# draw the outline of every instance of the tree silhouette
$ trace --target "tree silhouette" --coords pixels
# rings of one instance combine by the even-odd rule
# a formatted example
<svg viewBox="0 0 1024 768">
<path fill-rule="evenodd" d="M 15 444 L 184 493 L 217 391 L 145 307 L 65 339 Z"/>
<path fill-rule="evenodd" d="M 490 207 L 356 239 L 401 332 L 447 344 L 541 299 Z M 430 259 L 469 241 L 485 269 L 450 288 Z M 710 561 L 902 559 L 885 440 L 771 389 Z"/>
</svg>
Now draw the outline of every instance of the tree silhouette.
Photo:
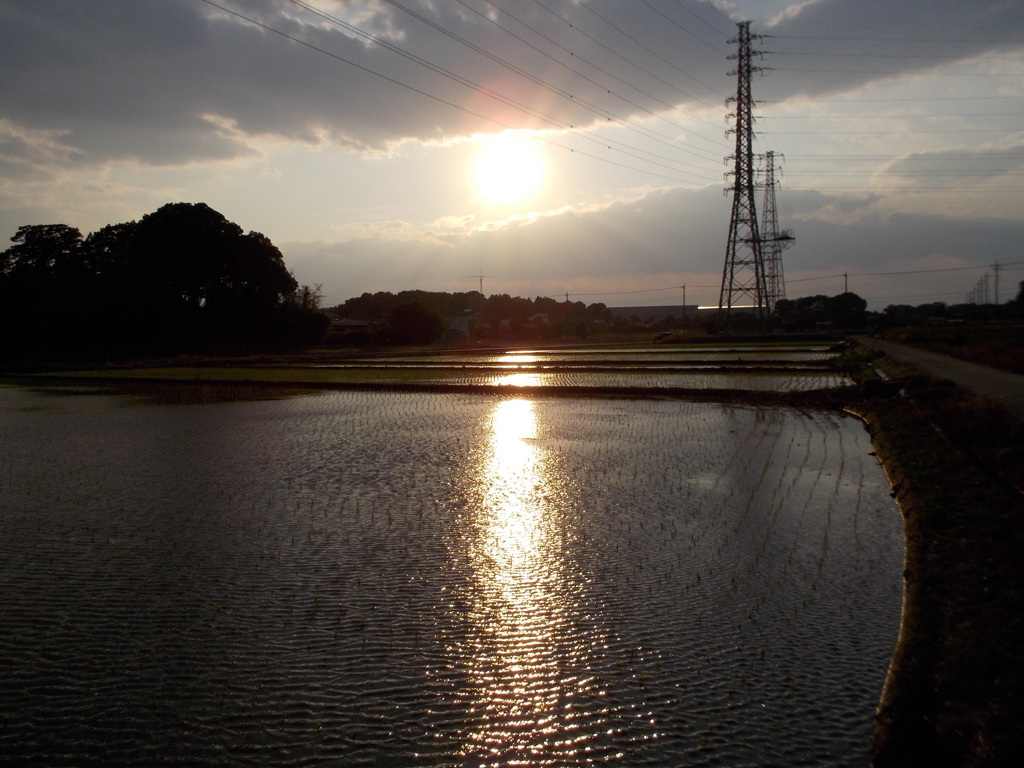
<svg viewBox="0 0 1024 768">
<path fill-rule="evenodd" d="M 171 203 L 135 222 L 109 225 L 83 239 L 79 230 L 60 224 L 20 227 L 10 248 L 0 254 L 0 315 L 5 331 L 0 353 L 19 354 L 31 349 L 119 349 L 142 351 L 169 351 L 199 344 L 221 343 L 274 344 L 311 340 L 325 332 L 328 321 L 319 311 L 317 290 L 298 292 L 298 284 L 285 265 L 282 254 L 264 234 L 244 231 L 204 203 Z"/>
<path fill-rule="evenodd" d="M 385 334 L 387 342 L 398 344 L 425 344 L 434 342 L 441 336 L 444 330 L 444 322 L 440 316 L 431 312 L 418 302 L 408 302 L 396 306 L 390 313 Z"/>
</svg>

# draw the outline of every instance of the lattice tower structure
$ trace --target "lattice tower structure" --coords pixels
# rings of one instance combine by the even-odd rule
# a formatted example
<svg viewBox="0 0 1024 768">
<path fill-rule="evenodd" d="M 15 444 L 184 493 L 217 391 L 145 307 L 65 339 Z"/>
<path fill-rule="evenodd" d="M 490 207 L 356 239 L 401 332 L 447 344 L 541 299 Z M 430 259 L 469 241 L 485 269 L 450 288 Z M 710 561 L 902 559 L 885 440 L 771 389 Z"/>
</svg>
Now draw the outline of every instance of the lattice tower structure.
<svg viewBox="0 0 1024 768">
<path fill-rule="evenodd" d="M 732 191 L 732 207 L 719 303 L 719 319 L 725 323 L 734 307 L 752 307 L 760 319 L 767 320 L 767 282 L 755 198 L 755 174 L 753 146 L 754 103 L 751 93 L 751 78 L 753 73 L 762 71 L 761 67 L 753 66 L 753 59 L 762 55 L 761 51 L 752 50 L 751 44 L 762 36 L 750 34 L 750 21 L 738 22 L 739 34 L 728 42 L 738 46 L 738 51 L 727 58 L 737 61 L 737 67 L 728 74 L 737 76 L 737 94 L 726 99 L 726 107 L 735 102 L 735 111 L 726 116 L 734 122 L 734 127 L 727 132 L 735 134 L 735 152 L 725 160 L 733 162 L 733 170 L 726 175 L 732 175 L 733 183 L 725 192 Z"/>
<path fill-rule="evenodd" d="M 778 223 L 776 192 L 778 184 L 776 159 L 778 155 L 769 149 L 764 155 L 764 192 L 760 230 L 765 273 L 767 310 L 770 314 L 774 312 L 778 301 L 786 299 L 782 252 L 793 244 L 795 238 L 791 230 L 780 230 Z"/>
</svg>

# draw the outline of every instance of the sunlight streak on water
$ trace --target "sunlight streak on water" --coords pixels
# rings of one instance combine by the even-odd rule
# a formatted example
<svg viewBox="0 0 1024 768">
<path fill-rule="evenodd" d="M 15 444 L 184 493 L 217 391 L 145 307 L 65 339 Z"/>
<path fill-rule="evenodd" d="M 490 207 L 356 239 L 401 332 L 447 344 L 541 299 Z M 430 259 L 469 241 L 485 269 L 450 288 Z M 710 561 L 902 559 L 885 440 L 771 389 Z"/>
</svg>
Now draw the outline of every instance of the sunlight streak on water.
<svg viewBox="0 0 1024 768">
<path fill-rule="evenodd" d="M 267 401 L 185 403 L 160 392 L 54 387 L 42 391 L 0 386 L 0 654 L 0 754 L 22 765 L 157 764 L 310 766 L 695 766 L 807 765 L 852 768 L 868 764 L 872 718 L 898 629 L 902 579 L 901 519 L 862 425 L 830 413 L 677 401 L 347 391 Z"/>
<path fill-rule="evenodd" d="M 487 383 L 493 386 L 541 386 L 543 383 L 541 375 L 535 372 L 522 371 L 514 373 L 503 374 L 494 376 Z M 498 363 L 504 366 L 525 367 L 530 370 L 538 363 L 539 357 L 533 354 L 511 353 L 502 356 L 497 359 Z M 503 426 L 496 421 L 494 431 L 496 436 L 504 431 L 499 429 Z M 514 415 L 517 409 L 510 409 L 510 413 Z M 496 413 L 496 419 L 500 416 Z"/>
<path fill-rule="evenodd" d="M 566 596 L 566 565 L 557 503 L 560 481 L 556 467 L 535 442 L 538 432 L 533 402 L 524 400 L 498 402 L 490 418 L 488 446 L 480 465 L 480 500 L 468 548 L 476 598 L 469 617 L 471 623 L 473 707 L 480 715 L 464 742 L 463 753 L 495 765 L 521 764 L 544 765 L 557 757 L 568 758 L 584 745 L 600 723 L 589 717 L 584 724 L 573 710 L 573 697 L 594 687 L 571 673 L 585 666 L 586 646 L 574 631 L 573 608 Z"/>
<path fill-rule="evenodd" d="M 487 385 L 510 386 L 542 386 L 544 382 L 541 374 L 535 373 L 515 373 L 495 376 Z"/>
</svg>

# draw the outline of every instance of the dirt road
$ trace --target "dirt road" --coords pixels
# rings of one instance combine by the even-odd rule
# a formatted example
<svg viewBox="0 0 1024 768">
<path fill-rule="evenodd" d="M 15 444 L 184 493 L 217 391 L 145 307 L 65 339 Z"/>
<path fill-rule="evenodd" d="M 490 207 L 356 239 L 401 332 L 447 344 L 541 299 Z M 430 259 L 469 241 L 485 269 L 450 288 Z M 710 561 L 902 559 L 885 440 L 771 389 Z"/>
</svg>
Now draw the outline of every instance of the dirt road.
<svg viewBox="0 0 1024 768">
<path fill-rule="evenodd" d="M 966 390 L 973 392 L 999 404 L 1019 418 L 1024 418 L 1024 375 L 1015 374 L 963 361 L 947 356 L 912 347 L 863 336 L 858 336 L 854 339 L 861 344 L 881 351 L 897 362 L 911 367 L 933 378 L 947 380 Z"/>
</svg>

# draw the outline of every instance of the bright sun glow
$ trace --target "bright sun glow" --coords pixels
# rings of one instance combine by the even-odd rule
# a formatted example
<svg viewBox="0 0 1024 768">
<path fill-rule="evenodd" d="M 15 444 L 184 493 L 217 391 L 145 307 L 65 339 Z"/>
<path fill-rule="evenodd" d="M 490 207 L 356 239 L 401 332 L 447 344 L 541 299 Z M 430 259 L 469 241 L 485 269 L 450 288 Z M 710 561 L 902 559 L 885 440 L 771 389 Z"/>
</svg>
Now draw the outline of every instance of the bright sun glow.
<svg viewBox="0 0 1024 768">
<path fill-rule="evenodd" d="M 518 203 L 528 200 L 539 190 L 544 180 L 545 166 L 542 149 L 538 140 L 526 134 L 507 132 L 491 137 L 478 152 L 474 168 L 474 176 L 479 195 L 488 203 L 498 205 Z"/>
</svg>

